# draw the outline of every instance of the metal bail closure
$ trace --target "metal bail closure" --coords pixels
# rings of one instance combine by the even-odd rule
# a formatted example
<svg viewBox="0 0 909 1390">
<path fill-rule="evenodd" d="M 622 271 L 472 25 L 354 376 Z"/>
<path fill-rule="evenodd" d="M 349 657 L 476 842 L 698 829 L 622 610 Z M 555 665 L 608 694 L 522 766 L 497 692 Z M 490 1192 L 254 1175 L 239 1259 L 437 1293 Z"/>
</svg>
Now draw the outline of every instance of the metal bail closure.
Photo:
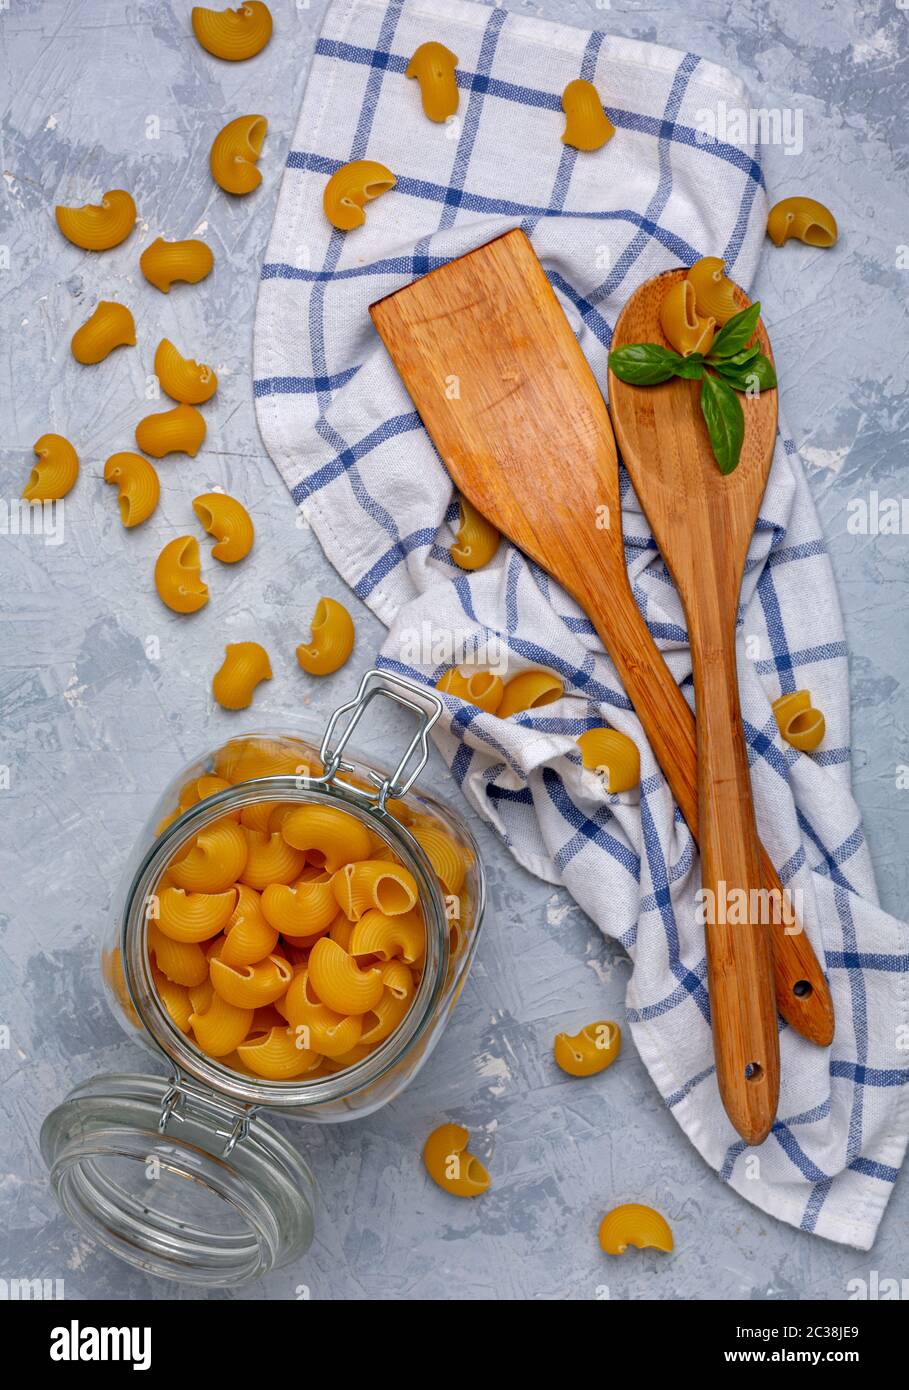
<svg viewBox="0 0 909 1390">
<path fill-rule="evenodd" d="M 428 734 L 442 712 L 443 704 L 433 690 L 389 673 L 373 669 L 364 674 L 356 698 L 333 711 L 321 742 L 320 755 L 325 770 L 322 782 L 335 784 L 383 812 L 387 798 L 400 798 L 410 790 L 425 766 L 429 757 Z M 372 794 L 338 776 L 339 770 L 352 771 L 351 766 L 342 761 L 342 754 L 355 728 L 369 705 L 376 696 L 383 696 L 411 712 L 417 719 L 417 729 L 394 771 L 383 780 L 378 774 L 368 773 L 376 788 L 376 793 Z M 343 715 L 350 715 L 333 747 L 332 736 Z"/>
<path fill-rule="evenodd" d="M 208 1287 L 231 1287 L 246 1283 L 303 1254 L 312 1241 L 315 1197 L 313 1178 L 304 1160 L 280 1134 L 257 1117 L 181 1076 L 100 1075 L 80 1085 L 45 1119 L 39 1139 L 55 1196 L 68 1217 L 89 1237 L 134 1266 L 157 1276 Z"/>
</svg>

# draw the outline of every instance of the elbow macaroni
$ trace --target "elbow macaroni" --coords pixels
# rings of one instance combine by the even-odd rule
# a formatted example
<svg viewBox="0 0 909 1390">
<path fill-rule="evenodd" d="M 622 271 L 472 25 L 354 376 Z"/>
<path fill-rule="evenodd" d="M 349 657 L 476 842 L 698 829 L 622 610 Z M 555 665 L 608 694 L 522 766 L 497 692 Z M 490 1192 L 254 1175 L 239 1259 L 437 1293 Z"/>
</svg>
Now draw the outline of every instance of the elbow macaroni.
<svg viewBox="0 0 909 1390">
<path fill-rule="evenodd" d="M 131 311 L 124 305 L 109 301 L 100 301 L 90 317 L 75 332 L 71 341 L 71 351 L 76 361 L 83 365 L 94 365 L 99 363 L 118 347 L 136 344 L 135 324 Z"/>
<path fill-rule="evenodd" d="M 58 434 L 45 434 L 38 439 L 33 447 L 38 460 L 32 469 L 28 482 L 22 494 L 23 499 L 29 501 L 41 501 L 58 500 L 67 495 L 74 485 L 79 474 L 79 460 L 75 450 L 68 440 Z"/>
<path fill-rule="evenodd" d="M 618 1056 L 621 1045 L 621 1030 L 617 1024 L 607 1021 L 600 1021 L 586 1026 L 576 1035 L 560 1033 L 555 1037 L 553 1050 L 556 1063 L 567 1074 L 577 1077 L 585 1077 L 597 1074 L 611 1065 Z"/>
<path fill-rule="evenodd" d="M 599 1228 L 599 1243 L 603 1252 L 612 1255 L 624 1254 L 629 1245 L 639 1248 L 651 1248 L 670 1253 L 673 1249 L 673 1239 L 671 1229 L 663 1216 L 653 1208 L 640 1204 L 625 1204 L 615 1208 L 604 1217 Z"/>
<path fill-rule="evenodd" d="M 106 462 L 103 475 L 105 483 L 118 486 L 118 503 L 122 525 L 129 529 L 141 524 L 153 513 L 159 500 L 160 488 L 158 476 L 153 466 L 143 456 L 130 452 L 123 452 L 111 455 Z"/>
<path fill-rule="evenodd" d="M 774 205 L 768 216 L 767 233 L 776 246 L 782 246 L 788 239 L 795 238 L 815 248 L 828 248 L 836 242 L 838 235 L 837 223 L 833 215 L 823 204 L 807 197 L 795 196 L 783 200 Z"/>
<path fill-rule="evenodd" d="M 711 317 L 700 317 L 697 312 L 694 287 L 688 278 L 674 284 L 664 296 L 660 308 L 660 321 L 663 332 L 671 347 L 685 357 L 696 351 L 706 356 L 712 346 L 715 334 L 716 320 Z"/>
<path fill-rule="evenodd" d="M 194 407 L 186 404 L 180 404 L 171 409 L 144 417 L 136 426 L 135 439 L 140 450 L 159 459 L 171 453 L 185 453 L 195 457 L 206 435 L 206 426 L 204 418 Z"/>
<path fill-rule="evenodd" d="M 313 945 L 309 958 L 309 978 L 317 997 L 336 1013 L 344 1015 L 362 1015 L 372 1010 L 382 997 L 384 987 L 381 972 L 370 965 L 363 970 L 345 949 L 329 937 L 322 937 Z"/>
<path fill-rule="evenodd" d="M 169 242 L 159 237 L 142 253 L 139 263 L 140 269 L 147 280 L 162 293 L 168 294 L 173 284 L 178 282 L 197 283 L 206 277 L 212 269 L 214 258 L 208 244 L 196 239 Z"/>
<path fill-rule="evenodd" d="M 260 115 L 244 115 L 228 123 L 216 136 L 210 151 L 210 168 L 213 179 L 224 191 L 239 196 L 244 196 L 255 190 L 262 183 L 262 175 L 257 166 L 268 127 L 267 119 Z"/>
<path fill-rule="evenodd" d="M 347 661 L 353 649 L 355 638 L 354 625 L 349 613 L 343 605 L 330 598 L 323 597 L 319 600 L 311 626 L 311 642 L 297 646 L 296 654 L 299 665 L 310 674 L 321 676 L 334 673 Z"/>
<path fill-rule="evenodd" d="M 169 339 L 162 339 L 155 352 L 154 369 L 162 390 L 177 402 L 190 405 L 202 404 L 211 399 L 217 388 L 217 377 L 213 369 L 207 365 L 183 357 Z"/>
<path fill-rule="evenodd" d="M 215 699 L 222 708 L 233 711 L 248 708 L 252 702 L 254 691 L 261 682 L 272 678 L 272 672 L 267 652 L 259 643 L 249 641 L 229 644 L 225 648 L 225 659 L 213 678 L 212 691 Z"/>
<path fill-rule="evenodd" d="M 453 562 L 461 568 L 470 571 L 477 570 L 490 561 L 497 552 L 501 533 L 463 496 L 459 499 L 460 513 L 460 522 L 455 541 L 449 552 Z"/>
<path fill-rule="evenodd" d="M 323 208 L 328 221 L 338 230 L 349 231 L 365 223 L 364 205 L 395 186 L 396 178 L 386 167 L 376 161 L 366 160 L 355 160 L 339 168 L 329 179 L 323 194 Z"/>
<path fill-rule="evenodd" d="M 413 54 L 405 71 L 405 77 L 416 78 L 419 84 L 423 111 L 429 120 L 442 124 L 458 111 L 459 95 L 456 78 L 457 56 L 440 42 L 427 42 L 420 45 Z"/>
<path fill-rule="evenodd" d="M 583 152 L 595 151 L 607 143 L 615 133 L 615 129 L 605 112 L 596 89 L 591 82 L 583 79 L 575 79 L 566 86 L 562 95 L 562 108 L 566 117 L 565 129 L 561 138 L 563 143 Z"/>
<path fill-rule="evenodd" d="M 470 1138 L 467 1128 L 452 1123 L 441 1126 L 432 1132 L 426 1141 L 423 1152 L 424 1165 L 433 1181 L 446 1192 L 458 1197 L 476 1197 L 489 1189 L 490 1177 L 486 1169 L 467 1149 Z"/>
<path fill-rule="evenodd" d="M 78 208 L 71 208 L 60 205 L 55 208 L 57 226 L 66 239 L 81 249 L 96 251 L 108 250 L 123 242 L 133 229 L 136 219 L 136 208 L 134 200 L 127 191 L 116 189 L 104 194 L 101 203 L 96 205 L 88 204 Z"/>
<path fill-rule="evenodd" d="M 689 270 L 686 277 L 694 291 L 696 312 L 703 317 L 712 317 L 721 327 L 739 311 L 732 282 L 726 275 L 722 258 L 707 256 L 698 260 Z"/>
<path fill-rule="evenodd" d="M 311 804 L 300 806 L 291 811 L 282 824 L 280 832 L 289 845 L 306 853 L 308 861 L 333 874 L 344 865 L 353 861 L 365 859 L 370 855 L 372 844 L 368 829 L 346 812 L 329 806 Z"/>
<path fill-rule="evenodd" d="M 562 697 L 564 690 L 563 682 L 550 672 L 539 670 L 530 670 L 521 673 L 511 679 L 505 686 L 502 700 L 497 711 L 498 718 L 507 718 L 512 714 L 538 708 L 554 702 Z"/>
<path fill-rule="evenodd" d="M 219 11 L 195 6 L 190 16 L 194 34 L 201 46 L 212 55 L 227 61 L 242 61 L 257 55 L 269 41 L 273 26 L 271 13 L 262 0 L 245 0 L 238 9 Z"/>
<path fill-rule="evenodd" d="M 254 528 L 248 512 L 239 501 L 223 493 L 208 493 L 195 498 L 192 504 L 194 512 L 206 531 L 215 537 L 218 543 L 211 550 L 213 557 L 224 563 L 232 564 L 242 560 L 251 550 L 254 539 Z"/>
<path fill-rule="evenodd" d="M 208 588 L 201 579 L 198 544 L 192 536 L 182 536 L 168 543 L 161 551 L 156 562 L 154 574 L 155 585 L 160 598 L 172 611 L 183 614 L 195 613 L 208 602 Z"/>
<path fill-rule="evenodd" d="M 339 906 L 348 920 L 357 921 L 370 909 L 376 909 L 388 916 L 409 912 L 416 905 L 418 894 L 417 887 L 412 875 L 403 866 L 383 860 L 366 860 L 344 865 L 332 876 L 332 888 Z"/>
</svg>

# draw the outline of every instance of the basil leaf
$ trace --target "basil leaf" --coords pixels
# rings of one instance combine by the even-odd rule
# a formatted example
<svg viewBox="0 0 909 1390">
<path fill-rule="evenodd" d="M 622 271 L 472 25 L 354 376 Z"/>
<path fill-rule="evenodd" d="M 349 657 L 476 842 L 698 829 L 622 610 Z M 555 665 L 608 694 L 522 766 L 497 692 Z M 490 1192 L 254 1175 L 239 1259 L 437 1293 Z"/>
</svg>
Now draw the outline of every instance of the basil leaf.
<svg viewBox="0 0 909 1390">
<path fill-rule="evenodd" d="M 772 363 L 763 353 L 757 353 L 753 359 L 741 364 L 726 360 L 712 364 L 725 380 L 738 391 L 754 392 L 755 388 L 759 391 L 776 387 L 777 379 Z"/>
<path fill-rule="evenodd" d="M 638 385 L 653 385 L 669 380 L 675 373 L 679 355 L 657 344 L 641 343 L 626 346 L 611 352 L 608 359 L 609 368 L 622 382 Z"/>
<path fill-rule="evenodd" d="M 700 398 L 701 409 L 706 423 L 714 455 L 720 472 L 725 475 L 731 473 L 738 464 L 744 436 L 744 414 L 738 397 L 728 382 L 706 373 L 702 382 Z"/>
<path fill-rule="evenodd" d="M 755 330 L 760 313 L 760 303 L 756 302 L 732 317 L 715 337 L 710 354 L 711 359 L 732 357 L 746 347 Z"/>
<path fill-rule="evenodd" d="M 692 354 L 686 357 L 682 356 L 674 367 L 674 375 L 680 378 L 698 380 L 705 376 L 705 367 L 703 359 Z"/>
<path fill-rule="evenodd" d="M 741 365 L 751 360 L 757 356 L 760 351 L 760 347 L 757 342 L 750 347 L 743 350 L 728 358 L 720 359 L 725 363 L 729 363 L 735 365 Z M 719 365 L 718 363 L 713 365 Z"/>
</svg>

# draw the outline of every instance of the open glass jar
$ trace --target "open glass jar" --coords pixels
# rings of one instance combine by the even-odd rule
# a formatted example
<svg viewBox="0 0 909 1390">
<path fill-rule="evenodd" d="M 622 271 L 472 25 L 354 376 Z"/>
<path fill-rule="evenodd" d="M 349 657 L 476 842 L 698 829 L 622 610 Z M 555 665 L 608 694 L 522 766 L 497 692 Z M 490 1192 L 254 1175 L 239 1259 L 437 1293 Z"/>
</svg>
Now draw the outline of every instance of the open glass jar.
<svg viewBox="0 0 909 1390">
<path fill-rule="evenodd" d="M 137 846 L 102 953 L 102 973 L 114 1008 L 126 1028 L 167 1062 L 171 1075 L 100 1076 L 80 1085 L 44 1120 L 40 1143 L 57 1199 L 79 1227 L 121 1258 L 150 1273 L 208 1286 L 243 1284 L 303 1254 L 313 1238 L 314 1182 L 303 1157 L 257 1112 L 271 1108 L 312 1123 L 360 1118 L 394 1098 L 411 1080 L 436 1043 L 468 972 L 484 910 L 485 881 L 476 846 L 460 817 L 414 785 L 428 757 L 428 732 L 443 708 L 435 693 L 388 673 L 369 671 L 354 700 L 334 712 L 317 749 L 306 737 L 274 732 L 242 735 L 196 761 L 165 789 Z M 161 972 L 148 949 L 166 876 L 210 826 L 255 819 L 266 807 L 278 805 L 286 816 L 302 805 L 341 810 L 367 832 L 376 857 L 403 868 L 416 889 L 423 927 L 423 953 L 413 971 L 413 996 L 395 1028 L 371 1049 L 347 1052 L 341 1062 L 315 1057 L 313 1070 L 288 1080 L 274 1080 L 239 1067 L 235 1058 L 207 1055 L 161 997 Z M 348 738 L 377 696 L 389 698 L 418 719 L 413 738 L 392 772 L 347 751 Z M 364 969 L 381 967 L 381 958 L 366 955 Z M 299 971 L 308 953 L 297 952 Z"/>
</svg>

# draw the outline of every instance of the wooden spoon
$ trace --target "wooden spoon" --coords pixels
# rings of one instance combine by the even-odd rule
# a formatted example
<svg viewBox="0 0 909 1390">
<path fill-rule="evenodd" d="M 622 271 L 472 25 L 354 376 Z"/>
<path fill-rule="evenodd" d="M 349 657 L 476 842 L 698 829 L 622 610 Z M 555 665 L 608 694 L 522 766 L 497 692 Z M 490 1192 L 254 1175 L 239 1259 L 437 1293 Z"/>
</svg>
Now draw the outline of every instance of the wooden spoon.
<svg viewBox="0 0 909 1390">
<path fill-rule="evenodd" d="M 535 562 L 548 571 L 584 608 L 610 655 L 690 830 L 698 835 L 695 723 L 690 709 L 652 639 L 630 589 L 624 555 L 616 448 L 608 412 L 592 373 L 528 238 L 517 228 L 438 269 L 373 305 L 370 313 L 455 484 L 470 501 Z M 805 933 L 773 927 L 776 1005 L 797 1032 L 822 1046 L 833 1037 L 833 1015 L 828 986 Z M 771 862 L 761 850 L 762 885 L 782 892 Z"/>
<path fill-rule="evenodd" d="M 727 1112 L 741 1135 L 756 1145 L 766 1137 L 775 1116 L 779 1083 L 779 1050 L 772 991 L 768 904 L 751 895 L 762 881 L 746 745 L 739 704 L 735 632 L 742 575 L 772 460 L 777 426 L 777 391 L 768 389 L 751 398 L 740 394 L 746 429 L 738 467 L 725 476 L 719 472 L 699 403 L 701 382 L 674 380 L 652 388 L 626 385 L 609 371 L 610 410 L 622 458 L 685 608 L 692 654 L 697 722 L 698 795 L 702 888 L 708 893 L 706 934 L 709 987 L 719 1087 Z M 668 343 L 660 330 L 660 309 L 665 293 L 687 273 L 680 269 L 648 281 L 631 296 L 616 325 L 612 349 L 632 343 Z M 760 348 L 770 357 L 766 331 L 759 325 Z M 741 309 L 750 302 L 738 294 Z"/>
</svg>

